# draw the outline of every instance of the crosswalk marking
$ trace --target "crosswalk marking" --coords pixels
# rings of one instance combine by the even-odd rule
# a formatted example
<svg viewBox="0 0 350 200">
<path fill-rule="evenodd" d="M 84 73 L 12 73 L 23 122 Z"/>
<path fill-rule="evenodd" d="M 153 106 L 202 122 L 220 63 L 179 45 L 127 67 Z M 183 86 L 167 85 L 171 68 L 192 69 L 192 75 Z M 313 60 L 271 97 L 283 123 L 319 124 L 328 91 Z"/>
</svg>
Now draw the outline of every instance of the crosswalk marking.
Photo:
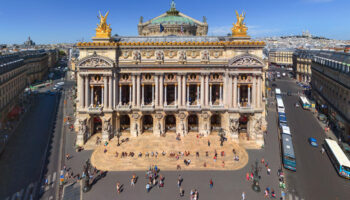
<svg viewBox="0 0 350 200">
<path fill-rule="evenodd" d="M 303 198 L 302 198 L 296 195 L 294 195 L 290 193 L 288 193 L 288 197 L 286 194 L 286 198 L 283 199 L 286 200 L 300 200 L 298 199 L 303 200 L 305 199 Z"/>
</svg>

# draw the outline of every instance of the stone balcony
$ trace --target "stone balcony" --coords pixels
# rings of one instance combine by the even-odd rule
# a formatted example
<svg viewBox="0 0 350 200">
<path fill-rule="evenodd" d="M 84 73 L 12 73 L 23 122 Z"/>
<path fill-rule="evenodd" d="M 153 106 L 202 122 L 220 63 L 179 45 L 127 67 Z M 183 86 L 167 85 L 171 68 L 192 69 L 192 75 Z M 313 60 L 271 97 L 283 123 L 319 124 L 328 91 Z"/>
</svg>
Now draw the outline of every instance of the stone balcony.
<svg viewBox="0 0 350 200">
<path fill-rule="evenodd" d="M 131 111 L 131 104 L 123 104 L 125 105 L 120 104 L 117 106 L 117 110 L 120 111 Z"/>
<path fill-rule="evenodd" d="M 103 110 L 103 106 L 91 106 L 87 108 L 87 112 L 90 114 L 101 114 Z"/>
<path fill-rule="evenodd" d="M 154 103 L 150 103 L 152 104 L 142 105 L 141 106 L 141 111 L 154 111 L 155 108 Z"/>
<path fill-rule="evenodd" d="M 175 111 L 179 108 L 178 107 L 177 105 L 164 105 L 163 109 L 165 110 L 163 111 Z"/>
<path fill-rule="evenodd" d="M 201 109 L 201 105 L 200 104 L 194 105 L 187 104 L 186 108 L 187 108 L 188 111 L 200 111 Z"/>
</svg>

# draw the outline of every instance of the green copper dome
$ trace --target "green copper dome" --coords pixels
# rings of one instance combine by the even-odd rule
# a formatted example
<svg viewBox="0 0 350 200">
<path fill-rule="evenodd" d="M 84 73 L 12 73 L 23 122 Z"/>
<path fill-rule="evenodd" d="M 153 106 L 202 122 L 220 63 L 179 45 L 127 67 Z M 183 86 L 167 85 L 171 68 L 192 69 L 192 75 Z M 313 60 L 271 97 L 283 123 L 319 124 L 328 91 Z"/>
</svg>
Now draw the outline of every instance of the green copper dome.
<svg viewBox="0 0 350 200">
<path fill-rule="evenodd" d="M 187 24 L 194 25 L 195 23 L 191 19 L 187 18 L 177 15 L 167 15 L 156 19 L 151 22 L 153 24 Z"/>
</svg>

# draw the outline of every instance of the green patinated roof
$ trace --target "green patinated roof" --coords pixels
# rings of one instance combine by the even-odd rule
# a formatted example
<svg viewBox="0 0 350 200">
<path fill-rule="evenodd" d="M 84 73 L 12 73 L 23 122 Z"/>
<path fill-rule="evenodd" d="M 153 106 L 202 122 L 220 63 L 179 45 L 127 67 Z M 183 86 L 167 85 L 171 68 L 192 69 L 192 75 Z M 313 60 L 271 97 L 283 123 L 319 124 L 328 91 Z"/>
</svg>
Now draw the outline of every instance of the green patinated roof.
<svg viewBox="0 0 350 200">
<path fill-rule="evenodd" d="M 178 15 L 172 16 L 174 15 L 166 15 L 164 16 L 151 21 L 152 24 L 188 24 L 193 25 L 195 24 L 194 21 L 188 18 L 183 17 Z"/>
</svg>

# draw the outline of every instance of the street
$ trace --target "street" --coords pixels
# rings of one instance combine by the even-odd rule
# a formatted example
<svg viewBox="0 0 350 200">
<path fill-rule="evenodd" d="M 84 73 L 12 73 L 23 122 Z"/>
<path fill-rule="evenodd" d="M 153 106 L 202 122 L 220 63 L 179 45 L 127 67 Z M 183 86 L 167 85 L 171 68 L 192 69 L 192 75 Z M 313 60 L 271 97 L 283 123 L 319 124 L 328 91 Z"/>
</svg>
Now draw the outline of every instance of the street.
<svg viewBox="0 0 350 200">
<path fill-rule="evenodd" d="M 286 170 L 287 187 L 288 193 L 304 197 L 304 198 L 309 200 L 318 199 L 335 199 L 344 200 L 349 198 L 350 194 L 350 181 L 338 176 L 327 154 L 320 154 L 321 145 L 326 135 L 324 132 L 315 116 L 310 112 L 300 107 L 296 108 L 294 103 L 299 102 L 298 91 L 302 93 L 302 89 L 296 84 L 294 80 L 287 78 L 283 78 L 275 80 L 276 87 L 281 89 L 282 93 L 291 92 L 292 96 L 283 95 L 283 99 L 286 111 L 287 121 L 292 133 L 293 141 L 296 157 L 297 171 L 293 172 Z M 310 136 L 318 140 L 319 148 L 312 147 L 307 141 Z"/>
<path fill-rule="evenodd" d="M 28 188 L 32 185 L 37 188 L 40 184 L 39 178 L 41 173 L 44 156 L 49 136 L 52 132 L 53 123 L 55 119 L 55 105 L 59 98 L 58 96 L 54 96 L 38 94 L 32 108 L 28 112 L 20 125 L 15 131 L 0 159 L 0 176 L 2 177 L 0 180 L 0 198 L 3 199 L 12 194 L 18 192 L 23 196 Z"/>
</svg>

